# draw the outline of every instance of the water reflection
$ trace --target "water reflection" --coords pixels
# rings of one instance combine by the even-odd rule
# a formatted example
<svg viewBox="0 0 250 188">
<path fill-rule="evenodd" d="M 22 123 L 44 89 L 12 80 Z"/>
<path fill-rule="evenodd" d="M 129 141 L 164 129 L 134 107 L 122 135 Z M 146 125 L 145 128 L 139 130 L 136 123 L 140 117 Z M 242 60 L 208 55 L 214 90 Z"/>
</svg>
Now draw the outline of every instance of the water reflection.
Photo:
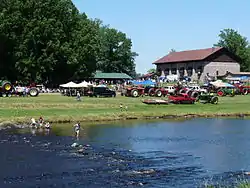
<svg viewBox="0 0 250 188">
<path fill-rule="evenodd" d="M 84 124 L 78 142 L 74 137 L 73 125 L 55 125 L 51 132 L 29 129 L 0 131 L 0 148 L 1 152 L 0 159 L 0 187 L 43 187 L 116 187 L 135 187 L 139 186 L 148 187 L 196 187 L 211 179 L 215 182 L 230 182 L 243 175 L 242 170 L 250 171 L 250 153 L 248 149 L 250 143 L 249 132 L 250 134 L 249 120 L 237 119 L 194 119 L 186 121 L 157 121 L 122 123 L 92 125 Z M 76 141 L 80 146 L 70 147 Z"/>
<path fill-rule="evenodd" d="M 50 133 L 50 129 L 36 128 L 30 128 L 30 131 L 31 135 L 35 136 L 38 135 L 44 135 L 48 136 Z"/>
</svg>

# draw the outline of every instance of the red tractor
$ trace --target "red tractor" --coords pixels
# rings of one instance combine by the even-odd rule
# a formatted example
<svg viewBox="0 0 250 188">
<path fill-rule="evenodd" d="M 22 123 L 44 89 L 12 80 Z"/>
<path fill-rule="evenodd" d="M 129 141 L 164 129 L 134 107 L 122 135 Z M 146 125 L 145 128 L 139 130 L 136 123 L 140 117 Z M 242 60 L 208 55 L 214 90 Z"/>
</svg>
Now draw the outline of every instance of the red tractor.
<svg viewBox="0 0 250 188">
<path fill-rule="evenodd" d="M 144 90 L 145 88 L 141 86 L 136 87 L 134 86 L 128 86 L 128 87 L 122 90 L 121 95 L 123 96 L 132 97 L 136 97 L 143 96 L 144 94 Z"/>
<path fill-rule="evenodd" d="M 237 88 L 237 94 L 249 95 L 247 94 L 250 93 L 250 86 L 241 85 L 237 84 L 233 85 Z"/>
<path fill-rule="evenodd" d="M 144 92 L 146 95 L 151 96 L 161 97 L 164 96 L 164 97 L 168 94 L 168 90 L 164 88 L 158 87 L 147 86 L 146 88 L 145 86 Z"/>
</svg>

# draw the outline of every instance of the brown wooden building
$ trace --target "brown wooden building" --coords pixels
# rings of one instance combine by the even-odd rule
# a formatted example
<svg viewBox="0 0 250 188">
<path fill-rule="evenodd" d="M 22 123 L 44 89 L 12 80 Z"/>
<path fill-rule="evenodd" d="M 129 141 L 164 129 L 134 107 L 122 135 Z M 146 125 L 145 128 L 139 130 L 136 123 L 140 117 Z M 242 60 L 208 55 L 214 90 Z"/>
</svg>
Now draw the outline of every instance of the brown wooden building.
<svg viewBox="0 0 250 188">
<path fill-rule="evenodd" d="M 224 75 L 228 72 L 234 73 L 235 72 L 240 72 L 240 67 L 239 63 L 240 59 L 235 55 L 227 50 L 226 48 L 218 47 L 214 47 L 212 48 L 193 50 L 176 52 L 172 52 L 165 56 L 152 63 L 156 65 L 157 69 L 161 74 L 161 76 L 165 76 L 175 74 L 179 76 L 180 78 L 185 76 L 189 76 L 192 80 L 196 80 L 205 81 L 208 75 L 215 77 L 220 75 Z"/>
</svg>

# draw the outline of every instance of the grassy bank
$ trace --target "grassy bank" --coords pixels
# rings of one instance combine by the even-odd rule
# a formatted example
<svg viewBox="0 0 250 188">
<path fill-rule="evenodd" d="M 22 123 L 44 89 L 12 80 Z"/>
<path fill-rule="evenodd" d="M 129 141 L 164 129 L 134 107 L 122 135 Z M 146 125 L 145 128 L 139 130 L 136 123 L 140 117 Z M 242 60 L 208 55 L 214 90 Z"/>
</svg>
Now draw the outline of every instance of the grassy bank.
<svg viewBox="0 0 250 188">
<path fill-rule="evenodd" d="M 245 96 L 225 97 L 219 98 L 220 100 L 218 105 L 207 104 L 181 105 L 146 105 L 141 102 L 142 98 L 133 98 L 117 96 L 116 98 L 94 98 L 84 97 L 81 102 L 76 101 L 74 97 L 68 97 L 57 95 L 42 95 L 32 98 L 30 97 L 26 98 L 20 97 L 4 98 L 0 98 L 0 122 L 6 121 L 25 122 L 29 121 L 32 116 L 36 118 L 42 115 L 47 119 L 52 122 L 90 121 L 105 121 L 114 120 L 135 119 L 158 118 L 167 118 L 187 116 L 188 117 L 202 117 L 225 116 L 238 116 L 241 114 L 250 115 L 250 104 L 249 106 L 250 96 Z M 128 107 L 127 111 L 121 111 L 119 107 L 120 103 Z"/>
<path fill-rule="evenodd" d="M 217 185 L 218 186 L 208 185 L 204 187 L 207 188 L 250 188 L 250 182 L 246 181 L 244 181 L 237 184 L 238 185 L 231 187 L 233 186 L 227 187 L 225 187 Z"/>
</svg>

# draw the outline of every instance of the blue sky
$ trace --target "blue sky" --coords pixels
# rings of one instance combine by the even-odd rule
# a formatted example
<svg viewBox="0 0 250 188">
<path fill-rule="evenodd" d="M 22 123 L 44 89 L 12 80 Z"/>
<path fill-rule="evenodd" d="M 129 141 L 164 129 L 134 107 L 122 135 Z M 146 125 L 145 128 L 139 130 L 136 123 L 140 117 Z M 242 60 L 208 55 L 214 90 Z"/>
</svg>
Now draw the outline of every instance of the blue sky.
<svg viewBox="0 0 250 188">
<path fill-rule="evenodd" d="M 136 70 L 140 73 L 145 73 L 148 69 L 153 68 L 152 62 L 165 55 L 172 49 L 179 51 L 184 50 L 204 48 L 212 47 L 212 45 L 218 41 L 218 37 L 219 31 L 225 28 L 231 28 L 236 30 L 246 37 L 250 39 L 250 28 L 249 21 L 250 15 L 249 10 L 250 4 L 250 0 L 242 0 L 240 1 L 232 0 L 150 0 L 74 0 L 73 1 L 80 12 L 85 12 L 91 18 L 98 18 L 102 20 L 107 24 L 127 34 L 128 37 L 132 39 L 133 43 L 133 50 L 139 54 L 136 60 Z"/>
</svg>

